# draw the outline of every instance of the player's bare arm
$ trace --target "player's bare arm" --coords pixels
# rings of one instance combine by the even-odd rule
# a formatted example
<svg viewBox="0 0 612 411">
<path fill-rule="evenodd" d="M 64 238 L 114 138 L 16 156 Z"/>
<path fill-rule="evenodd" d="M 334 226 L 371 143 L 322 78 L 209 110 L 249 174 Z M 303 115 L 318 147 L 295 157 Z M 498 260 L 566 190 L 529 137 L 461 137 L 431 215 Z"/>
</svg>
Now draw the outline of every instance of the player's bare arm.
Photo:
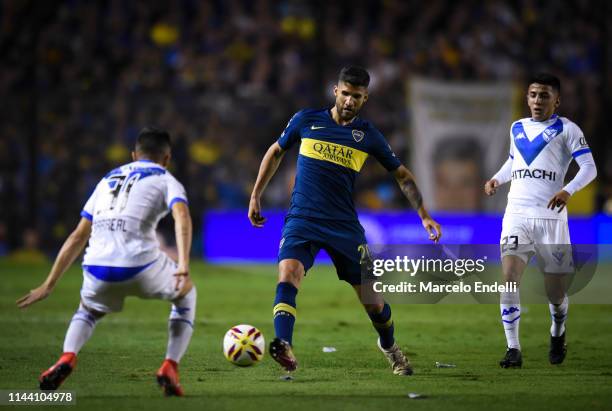
<svg viewBox="0 0 612 411">
<path fill-rule="evenodd" d="M 422 221 L 423 226 L 429 234 L 429 239 L 437 243 L 441 237 L 441 226 L 434 220 L 431 217 L 424 206 L 422 196 L 417 186 L 414 176 L 405 166 L 401 165 L 393 173 L 396 180 L 405 197 L 407 198 L 413 208 L 416 210 Z"/>
<path fill-rule="evenodd" d="M 178 253 L 178 266 L 175 275 L 176 279 L 175 290 L 181 290 L 179 295 L 182 296 L 189 292 L 193 285 L 189 275 L 189 259 L 192 241 L 192 222 L 188 206 L 185 202 L 175 202 L 172 207 L 172 214 L 175 224 L 175 234 Z"/>
<path fill-rule="evenodd" d="M 38 301 L 45 299 L 52 291 L 60 278 L 80 254 L 86 245 L 91 233 L 91 221 L 85 218 L 81 218 L 80 222 L 75 229 L 65 241 L 56 258 L 52 268 L 45 281 L 37 288 L 30 290 L 30 292 L 16 301 L 19 308 L 24 308 Z"/>
<path fill-rule="evenodd" d="M 259 228 L 263 227 L 266 220 L 261 214 L 261 209 L 260 200 L 263 193 L 269 182 L 277 170 L 281 162 L 285 152 L 277 142 L 274 142 L 267 151 L 262 160 L 254 187 L 251 195 L 248 213 L 248 217 L 252 225 Z"/>
</svg>

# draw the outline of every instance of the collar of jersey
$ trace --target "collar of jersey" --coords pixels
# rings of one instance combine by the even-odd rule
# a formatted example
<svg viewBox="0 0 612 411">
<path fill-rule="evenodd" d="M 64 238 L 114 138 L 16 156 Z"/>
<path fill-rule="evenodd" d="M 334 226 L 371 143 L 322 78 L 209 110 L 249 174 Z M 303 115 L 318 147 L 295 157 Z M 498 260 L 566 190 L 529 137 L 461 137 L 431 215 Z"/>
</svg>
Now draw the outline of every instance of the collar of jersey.
<svg viewBox="0 0 612 411">
<path fill-rule="evenodd" d="M 546 123 L 546 122 L 554 120 L 558 118 L 558 115 L 555 113 L 548 118 L 548 119 L 541 121 L 534 120 L 533 117 L 531 118 L 530 119 L 531 122 L 542 123 Z"/>
<path fill-rule="evenodd" d="M 563 131 L 563 121 L 555 115 L 556 121 L 547 127 L 532 140 L 530 141 L 525 131 L 521 121 L 517 121 L 512 127 L 512 132 L 515 146 L 522 156 L 526 164 L 529 166 L 552 139 L 558 135 Z M 555 132 L 547 141 L 544 137 L 544 135 L 547 131 L 550 133 Z M 516 137 L 523 133 L 524 138 L 518 138 Z M 553 120 L 552 116 L 549 120 Z"/>
</svg>

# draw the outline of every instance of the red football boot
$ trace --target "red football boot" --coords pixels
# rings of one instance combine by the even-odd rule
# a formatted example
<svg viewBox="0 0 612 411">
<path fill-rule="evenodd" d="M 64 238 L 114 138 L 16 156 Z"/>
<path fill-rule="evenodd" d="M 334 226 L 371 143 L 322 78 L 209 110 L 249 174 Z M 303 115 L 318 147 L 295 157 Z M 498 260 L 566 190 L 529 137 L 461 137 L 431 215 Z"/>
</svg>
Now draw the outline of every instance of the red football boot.
<svg viewBox="0 0 612 411">
<path fill-rule="evenodd" d="M 75 353 L 67 352 L 68 353 L 63 353 L 59 360 L 51 367 L 40 375 L 39 380 L 40 385 L 39 386 L 41 390 L 57 390 L 63 382 L 70 374 L 76 366 L 77 358 Z"/>
<path fill-rule="evenodd" d="M 183 390 L 179 383 L 178 365 L 174 360 L 166 359 L 162 364 L 156 375 L 158 384 L 161 386 L 164 391 L 165 396 L 183 396 L 184 394 Z"/>
</svg>

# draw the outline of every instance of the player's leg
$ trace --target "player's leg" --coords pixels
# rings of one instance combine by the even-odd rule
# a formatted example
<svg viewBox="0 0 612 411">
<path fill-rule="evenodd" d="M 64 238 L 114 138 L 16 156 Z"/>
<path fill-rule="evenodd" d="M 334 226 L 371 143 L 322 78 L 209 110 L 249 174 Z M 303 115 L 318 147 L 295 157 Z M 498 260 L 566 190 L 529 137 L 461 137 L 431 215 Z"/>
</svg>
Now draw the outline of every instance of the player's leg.
<svg viewBox="0 0 612 411">
<path fill-rule="evenodd" d="M 168 323 L 168 343 L 165 358 L 156 374 L 157 382 L 163 389 L 166 396 L 180 396 L 185 395 L 179 381 L 178 366 L 188 347 L 192 337 L 194 324 L 197 296 L 196 287 L 190 282 L 187 287 L 184 287 L 183 292 L 172 301 L 172 305 Z"/>
<path fill-rule="evenodd" d="M 504 216 L 500 246 L 502 258 L 502 272 L 504 283 L 516 285 L 516 291 L 507 291 L 500 293 L 500 312 L 507 343 L 506 353 L 499 364 L 502 368 L 522 367 L 522 357 L 519 339 L 519 329 L 521 314 L 520 293 L 519 288 L 522 275 L 533 253 L 532 228 L 532 221 L 512 214 Z"/>
<path fill-rule="evenodd" d="M 369 292 L 369 287 L 362 288 L 362 269 L 367 270 L 371 265 L 371 255 L 365 238 L 363 229 L 359 224 L 349 223 L 338 223 L 335 232 L 331 233 L 324 246 L 333 261 L 339 279 L 346 281 L 354 288 L 379 337 L 377 341 L 378 346 L 390 363 L 394 373 L 398 375 L 412 375 L 412 369 L 410 363 L 395 342 L 394 335 L 394 326 L 390 307 L 379 294 Z"/>
<path fill-rule="evenodd" d="M 502 258 L 502 264 L 503 280 L 505 284 L 512 283 L 516 284 L 516 291 L 508 291 L 500 293 L 500 310 L 502 323 L 504 327 L 508 349 L 516 349 L 520 351 L 519 332 L 519 327 L 521 314 L 520 293 L 519 288 L 521 278 L 526 266 L 526 261 L 515 255 L 507 255 Z"/>
<path fill-rule="evenodd" d="M 565 324 L 568 316 L 569 300 L 567 293 L 570 277 L 574 270 L 572 250 L 567 222 L 560 220 L 538 220 L 539 240 L 542 244 L 537 247 L 537 255 L 541 270 L 544 275 L 545 288 L 549 302 L 549 310 L 551 317 L 549 358 L 550 364 L 560 364 L 564 361 L 567 351 L 566 340 L 566 329 Z"/>
<path fill-rule="evenodd" d="M 51 367 L 40 375 L 39 380 L 40 390 L 56 390 L 71 373 L 76 366 L 78 353 L 86 342 L 91 338 L 97 322 L 106 314 L 88 307 L 82 302 L 81 302 L 70 323 L 65 338 L 63 348 L 63 353 L 57 362 Z"/>
<path fill-rule="evenodd" d="M 394 326 L 391 309 L 390 305 L 384 301 L 380 295 L 373 296 L 369 294 L 366 298 L 362 290 L 362 284 L 351 284 L 356 292 L 371 321 L 374 328 L 379 336 L 377 344 L 379 348 L 388 359 L 394 373 L 398 375 L 412 375 L 413 371 L 409 361 L 395 342 L 394 333 Z M 374 301 L 377 297 L 378 301 Z"/>
<path fill-rule="evenodd" d="M 273 359 L 277 361 L 286 371 L 294 371 L 297 367 L 297 361 L 292 349 L 293 343 L 293 331 L 297 313 L 297 309 L 296 298 L 301 282 L 305 275 L 305 269 L 304 265 L 300 260 L 293 258 L 287 258 L 279 261 L 279 272 L 278 281 L 273 308 L 273 318 L 275 333 L 275 338 L 270 342 L 269 351 Z"/>
<path fill-rule="evenodd" d="M 54 365 L 40 375 L 39 380 L 41 390 L 54 390 L 58 388 L 76 366 L 77 355 L 86 342 L 90 339 L 97 323 L 106 313 L 117 312 L 122 310 L 125 293 L 120 285 L 107 282 L 98 279 L 86 271 L 83 271 L 83 283 L 81 289 L 81 303 L 72 318 L 65 336 L 62 356 Z"/>
<path fill-rule="evenodd" d="M 297 361 L 293 351 L 293 332 L 297 314 L 296 297 L 302 280 L 307 272 L 312 266 L 319 249 L 315 244 L 317 237 L 318 226 L 312 222 L 297 218 L 288 218 L 284 224 L 278 255 L 279 267 L 278 281 L 273 306 L 273 319 L 275 331 L 275 338 L 270 342 L 269 351 L 272 358 L 276 361 L 288 372 L 294 371 L 297 367 Z"/>
<path fill-rule="evenodd" d="M 292 345 L 293 330 L 297 313 L 296 297 L 302 280 L 305 274 L 304 264 L 296 259 L 285 259 L 279 262 L 279 272 L 278 281 L 273 308 L 274 325 L 276 337 L 281 339 Z"/>
<path fill-rule="evenodd" d="M 160 257 L 150 266 L 146 270 L 139 274 L 135 280 L 133 295 L 143 298 L 154 298 L 172 302 L 168 323 L 168 340 L 165 358 L 156 374 L 157 381 L 166 396 L 182 396 L 184 392 L 179 382 L 178 366 L 186 351 L 192 338 L 197 300 L 197 289 L 188 276 L 177 291 L 175 275 L 177 268 L 176 263 L 165 254 L 161 253 Z"/>
</svg>

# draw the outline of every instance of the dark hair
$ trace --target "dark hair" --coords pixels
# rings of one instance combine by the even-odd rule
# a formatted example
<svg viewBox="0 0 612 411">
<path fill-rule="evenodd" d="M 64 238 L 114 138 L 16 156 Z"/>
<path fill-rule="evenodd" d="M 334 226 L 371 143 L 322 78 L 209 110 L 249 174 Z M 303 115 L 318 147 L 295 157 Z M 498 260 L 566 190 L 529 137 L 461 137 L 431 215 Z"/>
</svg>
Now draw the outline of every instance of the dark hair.
<svg viewBox="0 0 612 411">
<path fill-rule="evenodd" d="M 561 90 L 561 83 L 558 77 L 548 73 L 539 73 L 534 75 L 529 79 L 528 86 L 535 83 L 544 85 L 548 85 L 552 87 L 556 91 L 560 94 Z"/>
<path fill-rule="evenodd" d="M 135 149 L 139 153 L 159 159 L 165 155 L 171 149 L 171 141 L 169 133 L 165 130 L 154 127 L 145 127 L 140 132 L 137 138 Z"/>
<path fill-rule="evenodd" d="M 368 72 L 363 68 L 359 66 L 344 66 L 340 72 L 339 77 L 339 82 L 344 82 L 349 83 L 354 86 L 359 86 L 368 87 L 370 80 L 370 76 Z"/>
</svg>

